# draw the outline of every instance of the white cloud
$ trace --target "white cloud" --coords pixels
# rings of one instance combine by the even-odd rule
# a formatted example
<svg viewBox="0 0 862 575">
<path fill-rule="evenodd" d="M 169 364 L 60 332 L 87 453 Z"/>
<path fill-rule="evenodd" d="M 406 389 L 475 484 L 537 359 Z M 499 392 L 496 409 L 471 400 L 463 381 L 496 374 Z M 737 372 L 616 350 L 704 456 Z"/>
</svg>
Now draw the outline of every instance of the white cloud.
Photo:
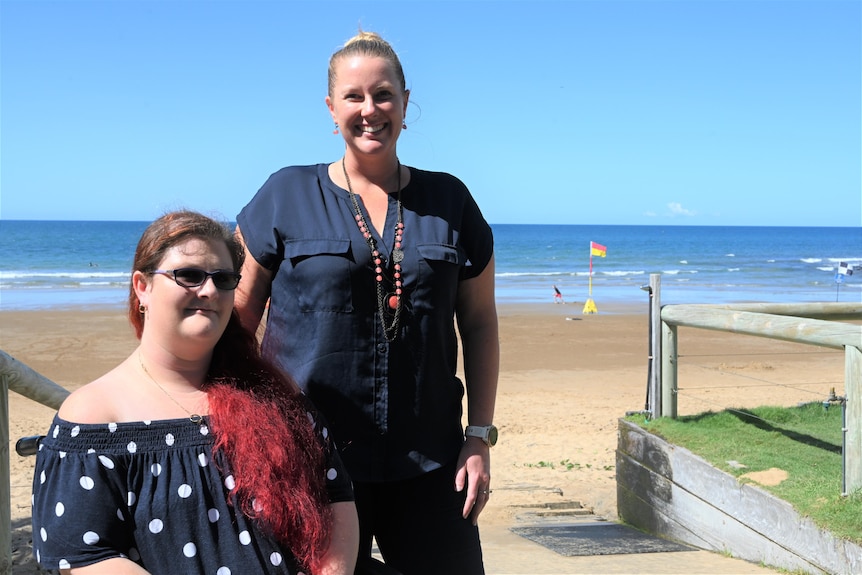
<svg viewBox="0 0 862 575">
<path fill-rule="evenodd" d="M 698 212 L 684 208 L 679 202 L 671 202 L 666 205 L 670 211 L 671 216 L 694 216 Z"/>
</svg>

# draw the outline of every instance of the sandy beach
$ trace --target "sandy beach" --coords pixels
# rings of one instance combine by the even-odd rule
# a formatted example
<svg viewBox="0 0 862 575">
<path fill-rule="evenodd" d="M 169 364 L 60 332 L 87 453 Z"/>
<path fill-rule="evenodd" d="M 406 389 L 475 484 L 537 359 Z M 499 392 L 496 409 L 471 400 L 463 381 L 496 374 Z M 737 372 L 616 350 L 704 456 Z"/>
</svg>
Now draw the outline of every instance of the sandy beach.
<svg viewBox="0 0 862 575">
<path fill-rule="evenodd" d="M 599 314 L 583 315 L 583 303 L 506 305 L 499 308 L 502 358 L 496 417 L 501 439 L 492 452 L 492 498 L 481 519 L 480 526 L 505 528 L 516 523 L 525 503 L 577 500 L 600 517 L 616 519 L 615 457 L 617 420 L 627 412 L 645 409 L 648 359 L 648 317 L 645 305 L 617 305 L 612 309 L 597 301 Z M 679 331 L 680 414 L 690 414 L 733 406 L 788 405 L 825 399 L 831 388 L 843 395 L 843 354 L 833 350 L 682 327 Z M 66 310 L 0 311 L 0 349 L 71 391 L 107 371 L 133 351 L 136 343 L 122 309 L 79 308 Z M 30 556 L 29 536 L 30 499 L 33 459 L 18 457 L 13 448 L 18 437 L 45 433 L 54 411 L 10 392 L 10 451 L 14 573 L 37 573 Z M 495 567 L 494 545 L 485 552 L 490 573 L 514 572 Z"/>
</svg>

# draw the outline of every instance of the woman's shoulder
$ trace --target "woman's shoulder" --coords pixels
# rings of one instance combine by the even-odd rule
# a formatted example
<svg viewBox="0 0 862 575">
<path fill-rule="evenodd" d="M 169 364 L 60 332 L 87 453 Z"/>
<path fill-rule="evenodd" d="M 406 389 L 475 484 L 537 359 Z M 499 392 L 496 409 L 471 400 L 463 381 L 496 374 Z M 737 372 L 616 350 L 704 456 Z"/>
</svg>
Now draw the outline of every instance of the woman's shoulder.
<svg viewBox="0 0 862 575">
<path fill-rule="evenodd" d="M 98 380 L 85 385 L 72 392 L 64 401 L 59 410 L 58 415 L 64 420 L 85 423 L 101 423 L 114 419 L 106 414 L 109 413 L 108 406 L 101 393 L 101 386 L 97 384 Z"/>
<path fill-rule="evenodd" d="M 299 165 L 293 165 L 284 167 L 271 174 L 262 188 L 263 189 L 274 186 L 296 188 L 309 181 L 314 181 L 320 179 L 322 174 L 327 174 L 328 164 L 322 164 Z"/>
<path fill-rule="evenodd" d="M 64 420 L 82 423 L 105 423 L 120 420 L 119 414 L 121 407 L 134 399 L 129 392 L 127 369 L 125 362 L 112 370 L 95 380 L 73 391 L 64 401 L 59 410 L 58 415 Z"/>
<path fill-rule="evenodd" d="M 447 172 L 422 169 L 411 166 L 409 168 L 411 175 L 411 181 L 424 182 L 435 182 L 433 183 L 447 182 L 455 185 L 459 185 L 463 186 L 463 182 L 459 178 L 452 174 Z"/>
</svg>

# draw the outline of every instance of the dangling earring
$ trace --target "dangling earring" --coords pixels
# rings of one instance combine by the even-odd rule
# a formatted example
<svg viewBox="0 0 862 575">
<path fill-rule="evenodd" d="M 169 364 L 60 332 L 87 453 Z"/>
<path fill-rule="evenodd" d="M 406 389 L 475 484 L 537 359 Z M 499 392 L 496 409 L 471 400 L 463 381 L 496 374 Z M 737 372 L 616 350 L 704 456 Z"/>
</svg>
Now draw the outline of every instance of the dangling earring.
<svg viewBox="0 0 862 575">
<path fill-rule="evenodd" d="M 138 310 L 140 314 L 145 314 L 147 310 L 145 306 L 143 304 L 139 304 Z"/>
<path fill-rule="evenodd" d="M 334 126 L 335 126 L 333 132 L 334 135 L 338 135 L 339 133 L 339 127 L 337 121 Z"/>
<path fill-rule="evenodd" d="M 407 130 L 407 126 L 406 122 L 402 122 L 402 130 Z"/>
</svg>

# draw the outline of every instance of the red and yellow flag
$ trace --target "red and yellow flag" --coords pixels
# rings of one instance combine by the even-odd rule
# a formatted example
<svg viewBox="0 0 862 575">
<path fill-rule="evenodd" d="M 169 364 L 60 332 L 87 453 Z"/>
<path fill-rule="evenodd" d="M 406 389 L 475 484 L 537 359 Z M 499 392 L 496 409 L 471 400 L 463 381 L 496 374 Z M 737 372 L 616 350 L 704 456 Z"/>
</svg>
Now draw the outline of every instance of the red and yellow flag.
<svg viewBox="0 0 862 575">
<path fill-rule="evenodd" d="M 591 256 L 606 257 L 607 248 L 603 245 L 590 241 Z"/>
</svg>

